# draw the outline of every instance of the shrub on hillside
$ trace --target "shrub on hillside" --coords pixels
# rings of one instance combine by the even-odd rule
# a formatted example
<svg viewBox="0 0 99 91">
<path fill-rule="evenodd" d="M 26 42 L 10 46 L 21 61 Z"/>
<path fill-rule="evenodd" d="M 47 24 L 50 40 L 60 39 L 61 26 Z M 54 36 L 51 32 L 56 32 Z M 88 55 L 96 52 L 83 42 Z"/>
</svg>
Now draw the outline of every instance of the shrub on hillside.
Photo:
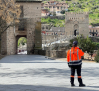
<svg viewBox="0 0 99 91">
<path fill-rule="evenodd" d="M 95 57 L 95 61 L 98 62 L 99 62 L 99 48 Z"/>
</svg>

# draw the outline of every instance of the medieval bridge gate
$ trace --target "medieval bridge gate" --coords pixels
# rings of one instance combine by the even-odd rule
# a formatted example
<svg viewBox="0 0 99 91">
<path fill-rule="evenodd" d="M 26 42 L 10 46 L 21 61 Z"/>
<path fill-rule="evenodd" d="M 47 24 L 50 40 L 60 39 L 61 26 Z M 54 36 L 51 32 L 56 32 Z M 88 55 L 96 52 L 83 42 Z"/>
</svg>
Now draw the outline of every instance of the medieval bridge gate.
<svg viewBox="0 0 99 91">
<path fill-rule="evenodd" d="M 30 54 L 30 51 L 33 50 L 33 46 L 35 45 L 35 49 L 41 49 L 42 47 L 41 29 L 41 1 L 43 0 L 16 0 L 16 3 L 20 4 L 22 12 L 21 14 L 20 23 L 17 25 L 13 27 L 10 27 L 3 33 L 1 43 L 1 54 L 5 54 L 9 55 L 18 53 L 17 52 L 18 40 L 20 37 L 26 37 L 27 39 L 27 54 Z"/>
</svg>

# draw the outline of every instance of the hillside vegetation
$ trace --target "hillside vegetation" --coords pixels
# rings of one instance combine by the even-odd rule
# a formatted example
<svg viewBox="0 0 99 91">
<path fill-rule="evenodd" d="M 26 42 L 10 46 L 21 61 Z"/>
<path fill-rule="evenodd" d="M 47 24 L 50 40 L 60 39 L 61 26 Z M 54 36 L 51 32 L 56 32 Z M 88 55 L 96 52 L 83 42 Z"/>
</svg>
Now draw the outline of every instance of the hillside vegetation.
<svg viewBox="0 0 99 91">
<path fill-rule="evenodd" d="M 65 0 L 69 5 L 68 12 L 89 12 L 89 24 L 93 25 L 94 26 L 99 26 L 99 0 Z M 64 1 L 64 0 L 63 0 L 55 0 L 57 1 L 61 1 L 59 2 Z M 56 20 L 56 25 L 58 22 Z M 45 2 L 46 4 L 46 1 L 42 1 Z M 63 23 L 65 21 L 64 19 Z M 49 1 L 51 0 L 46 0 Z M 44 22 L 44 19 L 43 20 Z M 50 22 L 50 21 L 49 20 L 49 22 Z M 60 24 L 58 24 L 58 25 L 59 25 Z"/>
<path fill-rule="evenodd" d="M 71 12 L 89 12 L 89 23 L 93 25 L 97 25 L 99 22 L 99 0 L 72 0 L 67 3 L 69 3 L 69 7 L 68 11 Z"/>
</svg>

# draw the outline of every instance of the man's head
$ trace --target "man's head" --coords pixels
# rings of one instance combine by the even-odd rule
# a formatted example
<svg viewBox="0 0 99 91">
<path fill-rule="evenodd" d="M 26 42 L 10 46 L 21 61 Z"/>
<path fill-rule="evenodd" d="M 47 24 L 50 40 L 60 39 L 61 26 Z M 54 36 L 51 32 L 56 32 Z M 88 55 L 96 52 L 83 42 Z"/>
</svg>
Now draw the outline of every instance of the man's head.
<svg viewBox="0 0 99 91">
<path fill-rule="evenodd" d="M 73 46 L 77 46 L 78 42 L 77 41 L 73 41 Z"/>
</svg>

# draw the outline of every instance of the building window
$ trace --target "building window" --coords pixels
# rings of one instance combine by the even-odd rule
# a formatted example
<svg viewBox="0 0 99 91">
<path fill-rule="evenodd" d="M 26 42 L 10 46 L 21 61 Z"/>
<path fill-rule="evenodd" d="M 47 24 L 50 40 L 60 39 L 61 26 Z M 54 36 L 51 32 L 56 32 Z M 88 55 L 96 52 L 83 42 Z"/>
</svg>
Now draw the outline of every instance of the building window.
<svg viewBox="0 0 99 91">
<path fill-rule="evenodd" d="M 55 8 L 55 6 L 52 7 Z"/>
<path fill-rule="evenodd" d="M 51 6 L 48 7 L 51 8 Z"/>
<path fill-rule="evenodd" d="M 59 7 L 56 8 L 59 9 Z"/>
<path fill-rule="evenodd" d="M 44 29 L 44 27 L 41 28 Z"/>
<path fill-rule="evenodd" d="M 48 27 L 45 28 L 48 29 Z"/>
</svg>

